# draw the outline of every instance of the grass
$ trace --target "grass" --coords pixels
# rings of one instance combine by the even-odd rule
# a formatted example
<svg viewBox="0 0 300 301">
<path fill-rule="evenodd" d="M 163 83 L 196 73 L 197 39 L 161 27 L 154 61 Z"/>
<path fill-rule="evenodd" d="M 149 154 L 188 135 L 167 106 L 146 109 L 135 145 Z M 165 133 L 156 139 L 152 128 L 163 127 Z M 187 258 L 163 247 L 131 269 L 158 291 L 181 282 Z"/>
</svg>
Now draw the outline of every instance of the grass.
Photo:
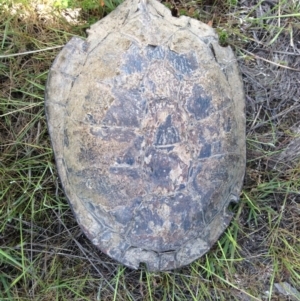
<svg viewBox="0 0 300 301">
<path fill-rule="evenodd" d="M 255 6 L 241 6 L 240 1 L 228 1 L 176 2 L 177 9 L 187 15 L 198 16 L 206 23 L 211 22 L 218 32 L 223 45 L 229 44 L 235 49 L 244 81 L 247 98 L 247 167 L 244 187 L 240 203 L 232 207 L 235 216 L 230 226 L 207 254 L 187 267 L 168 272 L 150 273 L 143 267 L 137 271 L 126 268 L 112 260 L 95 248 L 82 233 L 74 218 L 60 186 L 47 130 L 44 111 L 44 89 L 49 68 L 59 50 L 55 47 L 63 45 L 74 35 L 85 35 L 85 30 L 98 15 L 103 16 L 113 9 L 117 2 L 105 3 L 88 1 L 56 2 L 56 14 L 45 11 L 39 13 L 27 1 L 11 2 L 7 9 L 0 5 L 0 177 L 0 300 L 167 300 L 300 300 L 300 192 L 299 128 L 300 112 L 299 71 L 299 44 L 300 32 L 299 1 L 281 0 L 272 5 L 266 1 L 257 1 Z M 82 14 L 78 24 L 70 24 L 58 13 L 67 7 L 78 7 L 82 4 Z M 276 287 L 288 283 L 292 289 L 281 292 Z"/>
</svg>

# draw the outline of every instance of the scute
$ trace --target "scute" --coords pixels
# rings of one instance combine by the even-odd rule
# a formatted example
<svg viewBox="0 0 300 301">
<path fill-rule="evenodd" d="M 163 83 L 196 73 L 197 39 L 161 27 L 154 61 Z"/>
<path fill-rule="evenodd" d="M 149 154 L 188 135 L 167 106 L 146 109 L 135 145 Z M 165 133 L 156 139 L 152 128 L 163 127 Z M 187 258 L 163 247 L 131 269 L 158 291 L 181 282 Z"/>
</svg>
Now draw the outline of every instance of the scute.
<svg viewBox="0 0 300 301">
<path fill-rule="evenodd" d="M 113 258 L 132 268 L 138 268 L 140 263 L 145 262 L 149 270 L 167 270 L 186 265 L 206 253 L 228 225 L 232 217 L 227 208 L 231 202 L 238 202 L 245 169 L 245 125 L 243 88 L 236 61 L 231 49 L 220 47 L 215 33 L 209 26 L 187 17 L 173 18 L 169 10 L 154 0 L 127 0 L 112 13 L 92 26 L 87 41 L 74 37 L 58 55 L 50 70 L 46 91 L 45 104 L 48 126 L 60 178 L 67 197 L 83 230 L 96 246 Z"/>
</svg>

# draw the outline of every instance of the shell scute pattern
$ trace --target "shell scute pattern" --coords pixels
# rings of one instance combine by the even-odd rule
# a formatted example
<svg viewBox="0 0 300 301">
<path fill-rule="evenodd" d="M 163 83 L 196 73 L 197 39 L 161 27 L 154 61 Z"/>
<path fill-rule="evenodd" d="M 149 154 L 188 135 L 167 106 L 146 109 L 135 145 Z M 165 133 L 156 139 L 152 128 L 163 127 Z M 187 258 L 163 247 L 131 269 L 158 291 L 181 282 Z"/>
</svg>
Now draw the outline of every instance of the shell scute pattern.
<svg viewBox="0 0 300 301">
<path fill-rule="evenodd" d="M 215 43 L 217 36 L 208 26 L 185 17 L 176 20 L 164 6 L 152 0 L 148 0 L 147 6 L 138 0 L 127 0 L 113 13 L 93 26 L 86 42 L 76 39 L 71 40 L 57 58 L 50 71 L 46 94 L 46 110 L 50 135 L 62 184 L 80 225 L 89 238 L 104 252 L 128 266 L 136 268 L 144 261 L 150 270 L 167 270 L 185 265 L 207 252 L 229 223 L 232 215 L 225 210 L 231 201 L 237 201 L 241 188 L 245 164 L 244 105 L 242 86 L 232 51 L 228 48 L 223 49 Z M 117 25 L 115 18 L 127 16 L 123 25 Z M 66 85 L 61 85 L 60 80 L 66 80 Z"/>
</svg>

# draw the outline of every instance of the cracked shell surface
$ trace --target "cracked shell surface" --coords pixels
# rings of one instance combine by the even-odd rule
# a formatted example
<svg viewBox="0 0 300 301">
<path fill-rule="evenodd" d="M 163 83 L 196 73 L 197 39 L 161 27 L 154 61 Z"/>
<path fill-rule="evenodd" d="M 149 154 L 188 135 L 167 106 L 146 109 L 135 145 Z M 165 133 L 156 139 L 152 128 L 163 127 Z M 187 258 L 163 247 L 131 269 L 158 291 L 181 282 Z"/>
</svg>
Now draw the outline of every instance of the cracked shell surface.
<svg viewBox="0 0 300 301">
<path fill-rule="evenodd" d="M 146 263 L 149 270 L 169 270 L 186 265 L 206 253 L 230 223 L 232 215 L 227 209 L 230 203 L 238 201 L 245 169 L 245 134 L 244 93 L 235 57 L 231 49 L 219 46 L 217 36 L 211 27 L 188 17 L 173 18 L 168 8 L 153 0 L 149 0 L 146 5 L 138 0 L 126 1 L 106 17 L 92 26 L 86 41 L 74 37 L 62 50 L 51 67 L 46 88 L 45 105 L 49 130 L 58 170 L 65 193 L 84 232 L 96 246 L 111 257 L 132 268 L 138 268 L 140 263 Z"/>
</svg>

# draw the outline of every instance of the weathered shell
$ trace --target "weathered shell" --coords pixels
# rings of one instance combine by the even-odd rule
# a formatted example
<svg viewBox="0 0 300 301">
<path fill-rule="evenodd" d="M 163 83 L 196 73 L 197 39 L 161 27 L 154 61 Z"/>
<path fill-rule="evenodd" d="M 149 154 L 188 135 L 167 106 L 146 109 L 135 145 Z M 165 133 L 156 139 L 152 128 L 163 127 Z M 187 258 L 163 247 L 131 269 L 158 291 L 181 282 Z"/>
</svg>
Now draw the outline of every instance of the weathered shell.
<svg viewBox="0 0 300 301">
<path fill-rule="evenodd" d="M 84 232 L 96 246 L 113 258 L 132 268 L 138 268 L 141 262 L 145 262 L 149 270 L 168 270 L 188 264 L 208 251 L 230 222 L 232 215 L 227 209 L 229 203 L 238 201 L 245 169 L 245 134 L 244 93 L 235 57 L 229 47 L 220 47 L 215 33 L 212 28 L 196 20 L 186 17 L 174 18 L 168 9 L 154 0 L 149 0 L 146 4 L 140 0 L 127 0 L 112 13 L 92 26 L 86 41 L 74 37 L 60 52 L 50 70 L 46 92 L 46 111 L 49 129 L 59 174 L 65 193 Z"/>
</svg>

